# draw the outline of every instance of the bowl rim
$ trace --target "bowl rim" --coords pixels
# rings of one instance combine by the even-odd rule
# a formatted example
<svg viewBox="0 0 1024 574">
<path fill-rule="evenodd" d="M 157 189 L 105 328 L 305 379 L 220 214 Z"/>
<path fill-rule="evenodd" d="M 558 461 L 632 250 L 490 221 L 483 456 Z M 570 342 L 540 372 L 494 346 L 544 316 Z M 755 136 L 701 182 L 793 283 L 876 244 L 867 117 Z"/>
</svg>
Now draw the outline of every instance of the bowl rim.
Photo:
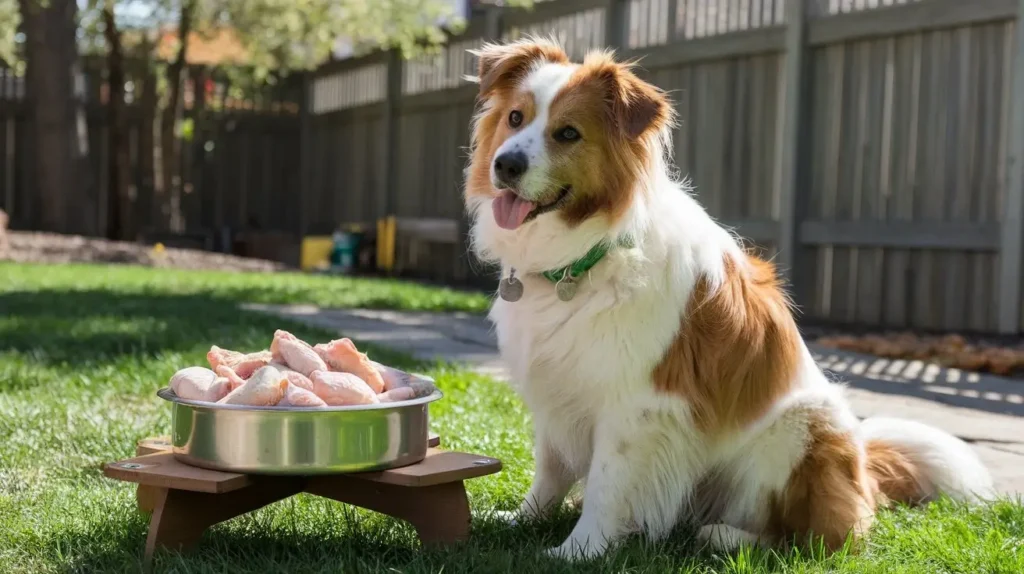
<svg viewBox="0 0 1024 574">
<path fill-rule="evenodd" d="M 298 413 L 343 412 L 386 410 L 428 404 L 443 398 L 444 394 L 437 388 L 429 395 L 403 401 L 360 405 L 314 407 L 268 406 L 233 405 L 186 399 L 177 396 L 168 385 L 159 389 L 156 393 L 158 397 L 172 403 L 215 411 L 240 411 Z M 434 379 L 425 375 L 408 373 L 410 376 L 434 383 Z"/>
</svg>

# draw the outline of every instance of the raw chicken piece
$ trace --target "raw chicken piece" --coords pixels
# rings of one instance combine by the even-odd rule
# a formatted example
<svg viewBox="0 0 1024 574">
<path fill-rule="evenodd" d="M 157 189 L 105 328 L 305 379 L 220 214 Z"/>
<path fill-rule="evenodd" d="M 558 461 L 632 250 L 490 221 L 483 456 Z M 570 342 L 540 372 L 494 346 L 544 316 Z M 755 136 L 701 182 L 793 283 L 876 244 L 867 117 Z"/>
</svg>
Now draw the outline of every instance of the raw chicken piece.
<svg viewBox="0 0 1024 574">
<path fill-rule="evenodd" d="M 352 341 L 348 338 L 338 339 L 325 344 L 317 344 L 314 349 L 333 371 L 352 373 L 361 379 L 376 393 L 383 392 L 385 385 L 381 374 L 366 354 L 359 352 Z"/>
<path fill-rule="evenodd" d="M 305 375 L 288 367 L 282 363 L 273 360 L 269 365 L 275 367 L 288 377 L 290 383 L 311 392 L 313 391 L 313 385 L 311 380 Z"/>
<path fill-rule="evenodd" d="M 381 393 L 378 397 L 379 402 L 383 403 L 392 402 L 397 402 L 409 400 L 415 398 L 415 390 L 411 387 L 398 387 L 391 390 Z"/>
<path fill-rule="evenodd" d="M 379 402 L 396 402 L 414 399 L 428 396 L 434 392 L 434 385 L 426 381 L 414 381 L 407 385 L 394 388 L 378 395 Z"/>
<path fill-rule="evenodd" d="M 284 396 L 278 404 L 278 406 L 309 407 L 323 407 L 328 405 L 322 399 L 312 392 L 297 386 L 293 384 L 289 384 Z"/>
<path fill-rule="evenodd" d="M 230 389 L 232 391 L 245 384 L 246 380 L 241 377 L 230 367 L 226 365 L 221 365 L 216 368 L 216 374 L 228 380 Z"/>
<path fill-rule="evenodd" d="M 301 344 L 309 348 L 313 348 L 310 344 L 297 337 L 290 332 L 279 329 L 275 331 L 273 340 L 270 349 L 275 356 L 278 356 L 279 352 L 277 349 L 277 342 L 281 340 L 290 340 Z"/>
<path fill-rule="evenodd" d="M 369 404 L 379 402 L 378 397 L 366 383 L 354 374 L 333 372 L 319 369 L 311 374 L 315 394 L 331 406 Z"/>
<path fill-rule="evenodd" d="M 289 333 L 280 330 L 275 333 L 274 341 L 271 346 L 273 359 L 278 362 L 283 362 L 290 368 L 308 377 L 313 371 L 322 370 L 327 371 L 327 366 L 322 358 L 306 343 L 299 340 Z"/>
<path fill-rule="evenodd" d="M 411 377 L 406 373 L 383 365 L 374 361 L 369 361 L 381 376 L 383 383 L 383 391 L 387 392 L 395 389 L 408 386 L 411 381 Z"/>
<path fill-rule="evenodd" d="M 273 367 L 265 366 L 256 371 L 243 385 L 234 390 L 218 402 L 224 404 L 256 406 L 272 406 L 277 404 L 283 397 L 289 385 L 288 380 L 280 371 Z"/>
<path fill-rule="evenodd" d="M 216 370 L 219 366 L 224 365 L 232 368 L 238 375 L 244 379 L 249 378 L 258 369 L 269 364 L 272 358 L 271 352 L 265 350 L 254 353 L 247 354 L 220 348 L 214 345 L 207 354 L 207 359 L 210 364 L 212 369 Z"/>
<path fill-rule="evenodd" d="M 178 371 L 170 378 L 169 385 L 178 397 L 189 400 L 216 402 L 228 394 L 230 390 L 228 381 L 210 370 L 203 367 L 188 367 Z"/>
</svg>

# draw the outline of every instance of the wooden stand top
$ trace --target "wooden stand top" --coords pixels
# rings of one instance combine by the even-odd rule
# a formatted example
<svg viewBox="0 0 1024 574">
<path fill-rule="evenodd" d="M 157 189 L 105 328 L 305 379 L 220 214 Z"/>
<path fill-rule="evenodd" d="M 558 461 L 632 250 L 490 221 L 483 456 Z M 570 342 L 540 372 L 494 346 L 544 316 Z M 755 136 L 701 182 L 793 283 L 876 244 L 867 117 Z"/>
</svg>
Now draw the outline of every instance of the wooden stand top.
<svg viewBox="0 0 1024 574">
<path fill-rule="evenodd" d="M 104 465 L 104 474 L 109 478 L 151 486 L 207 493 L 226 493 L 246 487 L 256 480 L 273 479 L 295 479 L 292 476 L 251 475 L 198 468 L 178 461 L 170 450 L 170 443 L 164 438 L 158 437 L 140 441 L 138 448 L 139 456 Z M 464 480 L 496 473 L 502 469 L 501 461 L 493 458 L 467 453 L 443 451 L 437 448 L 429 448 L 425 459 L 419 463 L 399 468 L 373 472 L 318 476 L 317 480 L 348 479 L 410 487 L 423 487 Z"/>
</svg>

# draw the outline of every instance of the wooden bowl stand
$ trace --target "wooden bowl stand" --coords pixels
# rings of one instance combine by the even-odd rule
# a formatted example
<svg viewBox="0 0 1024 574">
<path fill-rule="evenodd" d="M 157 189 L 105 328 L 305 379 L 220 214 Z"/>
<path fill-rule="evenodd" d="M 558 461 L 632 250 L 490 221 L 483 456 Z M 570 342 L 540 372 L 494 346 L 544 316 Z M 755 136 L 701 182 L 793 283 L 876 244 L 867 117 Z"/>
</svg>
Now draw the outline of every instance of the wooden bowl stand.
<svg viewBox="0 0 1024 574">
<path fill-rule="evenodd" d="M 247 513 L 299 493 L 306 492 L 382 513 L 407 521 L 415 528 L 423 544 L 450 544 L 468 538 L 470 523 L 470 512 L 464 480 L 500 472 L 502 464 L 497 459 L 466 453 L 441 451 L 437 437 L 432 437 L 426 458 L 418 464 L 379 472 L 310 476 L 284 476 L 250 475 L 204 469 L 187 465 L 174 458 L 167 437 L 144 439 L 138 443 L 136 457 L 105 464 L 103 470 L 106 477 L 138 484 L 137 499 L 140 510 L 152 513 L 145 549 L 145 559 L 148 564 L 157 548 L 181 550 L 194 546 L 210 526 Z"/>
</svg>

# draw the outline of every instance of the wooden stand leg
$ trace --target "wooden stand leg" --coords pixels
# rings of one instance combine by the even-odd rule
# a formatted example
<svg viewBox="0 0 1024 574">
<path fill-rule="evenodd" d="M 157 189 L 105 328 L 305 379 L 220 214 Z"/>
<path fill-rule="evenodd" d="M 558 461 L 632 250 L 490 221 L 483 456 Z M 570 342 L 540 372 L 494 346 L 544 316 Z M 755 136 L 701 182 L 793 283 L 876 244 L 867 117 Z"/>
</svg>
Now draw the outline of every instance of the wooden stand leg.
<svg viewBox="0 0 1024 574">
<path fill-rule="evenodd" d="M 181 550 L 196 544 L 207 528 L 215 524 L 252 511 L 303 491 L 303 481 L 296 479 L 268 479 L 236 491 L 216 494 L 161 488 L 156 492 L 154 509 L 145 548 L 145 560 L 149 564 L 155 550 L 159 548 Z"/>
<path fill-rule="evenodd" d="M 409 489 L 408 497 L 417 501 L 410 504 L 404 516 L 397 516 L 410 522 L 416 529 L 422 544 L 448 544 L 465 540 L 469 538 L 471 516 L 468 500 L 463 481 L 416 489 Z"/>
<path fill-rule="evenodd" d="M 307 492 L 389 515 L 407 521 L 416 529 L 422 544 L 449 544 L 468 539 L 470 527 L 470 512 L 468 500 L 463 481 L 457 481 L 433 486 L 411 487 L 360 481 L 343 481 L 334 478 L 326 480 L 313 479 L 307 487 Z"/>
<path fill-rule="evenodd" d="M 163 489 L 149 485 L 140 484 L 137 488 L 136 496 L 138 508 L 145 513 L 151 513 L 155 510 L 158 498 Z"/>
</svg>

